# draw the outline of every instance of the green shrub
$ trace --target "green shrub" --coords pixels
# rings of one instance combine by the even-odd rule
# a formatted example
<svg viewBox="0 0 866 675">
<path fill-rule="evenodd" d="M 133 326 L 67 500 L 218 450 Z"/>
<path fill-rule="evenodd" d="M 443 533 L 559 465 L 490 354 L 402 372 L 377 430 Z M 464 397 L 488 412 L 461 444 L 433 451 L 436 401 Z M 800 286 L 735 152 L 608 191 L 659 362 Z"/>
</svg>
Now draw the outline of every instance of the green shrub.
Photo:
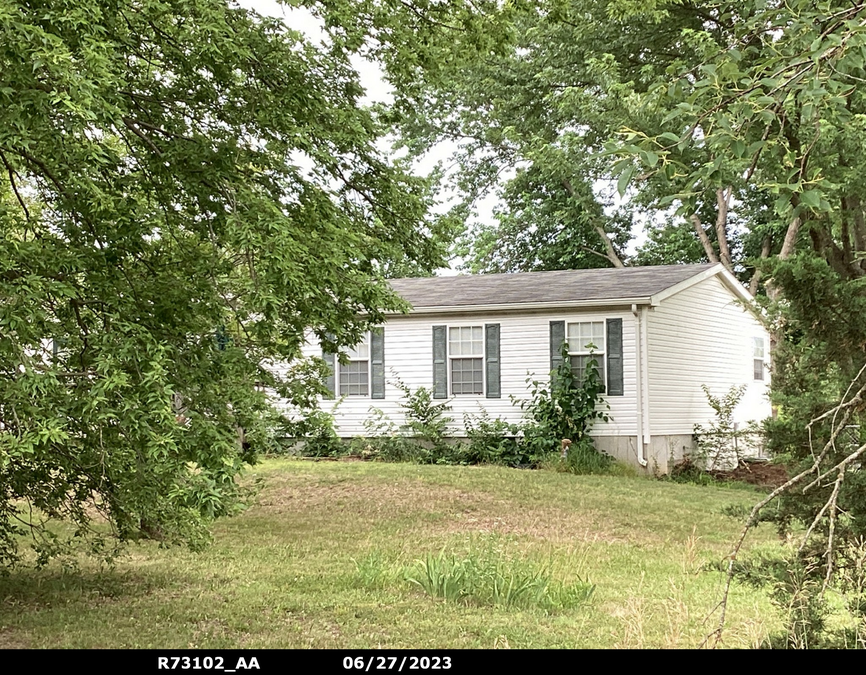
<svg viewBox="0 0 866 675">
<path fill-rule="evenodd" d="M 333 414 L 325 412 L 319 409 L 315 409 L 308 416 L 310 428 L 306 436 L 302 451 L 304 455 L 314 457 L 335 456 L 346 453 L 346 448 L 335 431 Z"/>
<path fill-rule="evenodd" d="M 578 474 L 610 473 L 614 466 L 612 458 L 594 447 L 589 431 L 595 420 L 608 420 L 609 416 L 601 409 L 603 387 L 595 360 L 591 360 L 581 381 L 572 373 L 567 353 L 568 345 L 563 344 L 563 364 L 553 374 L 550 387 L 529 379 L 532 397 L 528 400 L 511 399 L 524 411 L 525 421 L 519 425 L 492 418 L 482 409 L 479 415 L 464 414 L 467 443 L 458 443 L 449 435 L 449 424 L 454 420 L 447 414 L 451 409 L 447 402 L 434 400 L 432 390 L 422 387 L 413 390 L 395 376 L 394 384 L 403 394 L 400 403 L 405 422 L 399 427 L 379 409 L 372 408 L 365 424 L 365 436 L 352 440 L 351 453 L 365 458 L 389 461 L 412 461 L 421 463 L 469 465 L 487 463 L 518 467 L 535 467 L 541 462 L 548 463 L 559 457 L 563 438 L 572 441 L 567 455 L 555 468 Z"/>
<path fill-rule="evenodd" d="M 337 434 L 334 425 L 334 415 L 317 407 L 310 407 L 300 418 L 292 420 L 283 420 L 281 441 L 273 445 L 271 452 L 278 454 L 298 454 L 309 457 L 331 457 L 345 454 L 347 449 Z"/>
<path fill-rule="evenodd" d="M 454 420 L 446 414 L 452 409 L 444 402 L 437 402 L 433 397 L 433 391 L 425 387 L 420 387 L 413 391 L 398 378 L 395 378 L 395 385 L 403 394 L 400 404 L 405 420 L 401 430 L 404 436 L 412 439 L 416 444 L 417 461 L 424 463 L 436 463 L 438 459 L 448 456 L 452 451 L 448 439 L 448 424 Z"/>
<path fill-rule="evenodd" d="M 708 403 L 715 413 L 715 417 L 707 426 L 695 425 L 694 430 L 696 441 L 696 448 L 690 459 L 697 468 L 707 470 L 724 470 L 736 468 L 742 460 L 745 451 L 762 443 L 760 428 L 752 422 L 741 428 L 734 420 L 734 411 L 741 401 L 746 389 L 746 385 L 733 386 L 722 396 L 713 396 L 706 385 L 701 385 Z"/>
<path fill-rule="evenodd" d="M 587 448 L 579 446 L 576 450 L 573 444 L 568 450 L 567 456 L 563 457 L 559 454 L 555 454 L 539 462 L 537 468 L 564 473 L 570 473 L 578 475 L 612 475 L 630 477 L 635 477 L 640 475 L 636 467 L 614 459 L 605 453 L 601 453 L 593 447 Z"/>
<path fill-rule="evenodd" d="M 395 384 L 404 394 L 400 404 L 405 420 L 403 425 L 398 425 L 380 409 L 371 407 L 364 423 L 365 436 L 354 438 L 350 445 L 350 453 L 361 458 L 395 462 L 442 463 L 452 463 L 452 457 L 460 454 L 460 448 L 456 448 L 449 442 L 447 425 L 452 419 L 445 414 L 450 409 L 445 402 L 437 402 L 433 399 L 431 390 L 421 387 L 413 391 L 397 378 Z"/>
<path fill-rule="evenodd" d="M 364 423 L 365 435 L 353 439 L 350 445 L 351 454 L 367 459 L 374 459 L 393 462 L 414 461 L 417 454 L 417 449 L 411 439 L 404 437 L 402 430 L 379 408 L 370 408 L 369 415 Z"/>
<path fill-rule="evenodd" d="M 567 342 L 562 346 L 562 360 L 559 366 L 552 374 L 548 385 L 526 378 L 531 391 L 531 399 L 516 401 L 527 416 L 522 428 L 524 451 L 533 463 L 554 458 L 560 453 L 564 438 L 572 442 L 563 465 L 570 471 L 576 473 L 605 473 L 614 462 L 610 456 L 596 449 L 589 434 L 592 426 L 596 420 L 608 421 L 610 417 L 601 408 L 606 405 L 601 397 L 604 388 L 595 359 L 590 359 L 580 382 L 572 371 Z"/>
<path fill-rule="evenodd" d="M 499 464 L 515 467 L 529 466 L 532 462 L 519 436 L 521 431 L 520 426 L 497 418 L 491 418 L 484 409 L 479 415 L 464 414 L 464 425 L 469 443 L 464 452 L 464 464 Z"/>
</svg>

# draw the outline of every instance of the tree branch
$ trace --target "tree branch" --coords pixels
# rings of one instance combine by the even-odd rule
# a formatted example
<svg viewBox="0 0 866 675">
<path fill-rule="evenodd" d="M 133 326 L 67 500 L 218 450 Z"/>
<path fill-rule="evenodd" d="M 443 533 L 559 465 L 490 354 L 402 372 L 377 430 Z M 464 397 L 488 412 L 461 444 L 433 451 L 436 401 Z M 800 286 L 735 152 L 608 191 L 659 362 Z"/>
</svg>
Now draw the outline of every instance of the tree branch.
<svg viewBox="0 0 866 675">
<path fill-rule="evenodd" d="M 125 126 L 129 129 L 147 145 L 156 155 L 161 157 L 163 153 L 153 142 L 153 141 L 138 128 L 131 119 L 127 117 L 122 118 Z"/>
<path fill-rule="evenodd" d="M 14 172 L 7 160 L 4 154 L 0 151 L 0 157 L 7 170 L 12 189 L 28 221 L 30 220 L 30 214 L 17 188 L 14 177 Z"/>
<path fill-rule="evenodd" d="M 752 296 L 755 296 L 758 290 L 760 280 L 762 276 L 762 271 L 756 267 L 750 280 L 749 287 L 749 291 Z M 760 259 L 763 260 L 768 258 L 771 250 L 771 237 L 768 235 L 763 238 L 761 253 L 760 254 Z"/>
<path fill-rule="evenodd" d="M 711 263 L 718 263 L 719 259 L 705 230 L 697 214 L 695 213 L 690 216 L 690 220 L 692 223 L 701 243 L 708 258 Z"/>
<path fill-rule="evenodd" d="M 604 228 L 597 224 L 595 228 L 604 243 L 606 252 L 606 256 L 615 267 L 624 269 L 625 265 L 617 254 L 609 237 Z"/>
<path fill-rule="evenodd" d="M 776 489 L 755 505 L 748 517 L 745 525 L 728 558 L 726 580 L 722 599 L 713 611 L 721 609 L 720 619 L 716 629 L 705 638 L 701 646 L 705 645 L 713 639 L 713 647 L 720 642 L 725 624 L 727 605 L 734 574 L 734 564 L 750 529 L 758 524 L 758 517 L 762 509 L 775 499 L 812 474 L 818 474 L 818 478 L 804 488 L 804 492 L 834 471 L 838 472 L 833 492 L 819 514 L 830 512 L 830 529 L 834 530 L 836 513 L 836 499 L 843 480 L 843 476 L 849 465 L 866 451 L 866 444 L 858 447 L 827 471 L 821 472 L 821 464 L 835 444 L 858 403 L 862 403 L 866 385 L 861 385 L 854 396 L 848 399 L 849 394 L 866 370 L 865 364 L 850 383 L 839 404 L 809 422 L 806 427 L 809 433 L 810 450 L 812 442 L 812 427 L 819 421 L 832 417 L 830 438 L 817 456 L 812 450 L 813 464 Z M 828 559 L 828 573 L 825 579 L 825 589 L 833 569 L 830 562 L 833 551 L 833 538 L 831 533 L 825 553 Z M 814 522 L 807 532 L 807 537 L 814 528 Z M 836 419 L 841 411 L 841 419 Z"/>
<path fill-rule="evenodd" d="M 595 224 L 594 228 L 601 238 L 605 248 L 605 256 L 616 268 L 625 268 L 624 264 L 614 248 L 610 237 L 601 225 Z M 571 198 L 577 198 L 576 192 L 568 179 L 564 178 L 560 181 Z"/>
<path fill-rule="evenodd" d="M 719 249 L 721 262 L 729 271 L 733 272 L 732 260 L 728 243 L 726 227 L 730 199 L 732 188 L 728 186 L 727 190 L 720 188 L 716 190 L 716 197 L 718 208 L 718 213 L 715 227 Z"/>
</svg>

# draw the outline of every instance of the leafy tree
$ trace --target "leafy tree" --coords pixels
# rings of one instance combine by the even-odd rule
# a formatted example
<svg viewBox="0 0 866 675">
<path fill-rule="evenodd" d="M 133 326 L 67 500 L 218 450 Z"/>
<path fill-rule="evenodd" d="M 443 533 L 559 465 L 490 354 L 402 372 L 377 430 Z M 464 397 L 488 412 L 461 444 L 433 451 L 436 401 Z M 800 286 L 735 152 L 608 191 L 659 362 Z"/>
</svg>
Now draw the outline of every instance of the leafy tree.
<svg viewBox="0 0 866 675">
<path fill-rule="evenodd" d="M 268 439 L 275 417 L 265 392 L 268 388 L 303 406 L 311 401 L 316 385 L 279 377 L 267 365 L 296 357 L 308 328 L 332 349 L 355 342 L 362 331 L 402 304 L 382 280 L 393 269 L 429 270 L 442 263 L 436 222 L 425 218 L 431 200 L 427 185 L 384 157 L 377 144 L 386 129 L 381 114 L 358 105 L 363 91 L 349 58 L 364 45 L 315 44 L 283 24 L 221 0 L 9 1 L 0 4 L 0 417 L 0 564 L 19 559 L 21 535 L 32 536 L 42 562 L 62 548 L 50 522 L 62 518 L 74 523 L 73 535 L 105 551 L 110 533 L 120 542 L 148 535 L 169 542 L 202 543 L 210 518 L 235 511 L 240 498 L 237 474 Z M 356 4 L 332 1 L 331 28 L 355 27 Z M 413 31 L 382 6 L 378 17 L 391 20 L 405 42 Z"/>
<path fill-rule="evenodd" d="M 612 188 L 622 176 L 622 165 L 614 170 L 604 145 L 622 128 L 659 128 L 665 113 L 640 106 L 641 96 L 680 62 L 698 64 L 701 56 L 690 50 L 685 36 L 705 25 L 705 9 L 692 3 L 635 8 L 634 4 L 604 0 L 548 0 L 510 5 L 512 12 L 496 14 L 500 39 L 497 50 L 467 49 L 467 45 L 441 45 L 439 69 L 415 95 L 416 115 L 403 121 L 404 136 L 410 149 L 420 152 L 443 140 L 456 146 L 454 158 L 459 168 L 454 177 L 468 203 L 492 189 L 502 198 L 496 224 L 471 227 L 461 249 L 473 271 L 500 271 L 624 265 L 629 262 L 626 250 L 639 213 L 655 214 L 655 200 L 668 193 L 632 193 L 623 206 Z M 681 220 L 689 229 L 666 227 L 654 239 L 675 235 L 677 251 L 682 250 L 683 233 L 700 260 L 707 255 L 689 221 Z M 704 220 L 715 207 L 716 194 L 708 191 L 693 214 Z M 667 243 L 648 258 L 654 263 Z M 712 242 L 717 236 L 701 229 Z M 630 174 L 619 184 L 624 190 Z"/>
<path fill-rule="evenodd" d="M 636 125 L 622 131 L 620 142 L 608 146 L 624 158 L 615 166 L 622 185 L 630 183 L 659 206 L 675 206 L 681 215 L 690 216 L 710 260 L 717 253 L 702 225 L 700 206 L 711 193 L 716 196 L 715 231 L 718 250 L 717 259 L 732 269 L 731 215 L 737 209 L 746 214 L 743 244 L 751 258 L 790 258 L 803 234 L 807 234 L 812 250 L 844 278 L 859 278 L 866 274 L 861 254 L 866 240 L 860 176 L 863 169 L 863 93 L 857 84 L 862 80 L 866 34 L 861 3 L 840 2 L 701 3 L 705 19 L 699 30 L 682 31 L 685 50 L 698 56 L 678 59 L 635 100 L 660 125 Z M 655 2 L 656 9 L 671 11 L 675 3 Z M 757 290 L 762 267 L 751 278 L 752 291 Z"/>
<path fill-rule="evenodd" d="M 682 35 L 700 63 L 684 59 L 674 65 L 638 98 L 640 107 L 663 115 L 661 126 L 627 128 L 608 149 L 619 158 L 620 181 L 649 196 L 667 192 L 653 203 L 690 215 L 715 192 L 718 258 L 727 265 L 736 255 L 723 247 L 739 219 L 739 242 L 754 271 L 744 275 L 754 293 L 766 281 L 768 322 L 775 334 L 773 396 L 779 414 L 768 423 L 769 448 L 792 465 L 792 480 L 757 505 L 748 519 L 748 527 L 763 519 L 773 520 L 785 532 L 801 524 L 805 529 L 791 565 L 805 572 L 804 592 L 822 597 L 840 568 L 856 587 L 865 577 L 850 564 L 862 535 L 866 508 L 859 459 L 866 450 L 862 431 L 866 426 L 866 332 L 863 279 L 866 274 L 866 214 L 862 179 L 866 104 L 860 84 L 866 76 L 866 5 L 856 2 L 797 2 L 706 3 L 706 26 Z M 820 612 L 807 612 L 815 623 L 806 632 L 824 631 Z M 863 607 L 856 594 L 850 608 L 862 618 Z M 708 257 L 716 250 L 701 236 Z M 742 538 L 730 557 L 731 572 Z M 700 235 L 700 216 L 694 224 Z M 673 6 L 663 1 L 656 8 Z"/>
<path fill-rule="evenodd" d="M 766 293 L 764 316 L 775 337 L 773 398 L 779 414 L 769 425 L 770 447 L 795 465 L 793 482 L 759 504 L 749 523 L 770 516 L 784 529 L 801 522 L 808 533 L 799 552 L 801 568 L 821 576 L 821 594 L 863 532 L 864 508 L 860 462 L 866 451 L 866 332 L 863 281 L 866 271 L 866 188 L 863 181 L 866 131 L 866 3 L 837 0 L 748 0 L 741 2 L 658 0 L 553 0 L 515 5 L 503 50 L 461 58 L 446 48 L 449 67 L 427 82 L 417 109 L 426 115 L 406 127 L 415 146 L 446 138 L 457 144 L 461 183 L 470 201 L 478 190 L 499 189 L 504 204 L 496 226 L 470 233 L 464 246 L 472 269 L 500 271 L 594 264 L 627 264 L 624 252 L 630 229 L 613 222 L 615 201 L 597 186 L 614 182 L 627 210 L 647 216 L 648 237 L 634 263 L 720 261 L 756 294 Z M 763 507 L 780 496 L 780 507 L 772 516 Z"/>
</svg>

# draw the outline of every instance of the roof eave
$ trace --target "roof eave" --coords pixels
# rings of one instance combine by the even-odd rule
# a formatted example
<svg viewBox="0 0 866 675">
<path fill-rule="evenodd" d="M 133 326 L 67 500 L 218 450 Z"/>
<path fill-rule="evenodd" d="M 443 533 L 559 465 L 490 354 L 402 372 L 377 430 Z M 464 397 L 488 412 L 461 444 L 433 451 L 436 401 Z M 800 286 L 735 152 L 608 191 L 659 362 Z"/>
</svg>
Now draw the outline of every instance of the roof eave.
<svg viewBox="0 0 866 675">
<path fill-rule="evenodd" d="M 409 314 L 443 314 L 466 313 L 489 313 L 505 311 L 528 311 L 574 309 L 602 307 L 642 305 L 650 305 L 653 298 L 646 296 L 635 298 L 612 298 L 569 301 L 510 303 L 474 305 L 461 305 L 414 307 L 410 310 Z M 400 312 L 391 312 L 387 315 L 400 315 Z"/>
</svg>

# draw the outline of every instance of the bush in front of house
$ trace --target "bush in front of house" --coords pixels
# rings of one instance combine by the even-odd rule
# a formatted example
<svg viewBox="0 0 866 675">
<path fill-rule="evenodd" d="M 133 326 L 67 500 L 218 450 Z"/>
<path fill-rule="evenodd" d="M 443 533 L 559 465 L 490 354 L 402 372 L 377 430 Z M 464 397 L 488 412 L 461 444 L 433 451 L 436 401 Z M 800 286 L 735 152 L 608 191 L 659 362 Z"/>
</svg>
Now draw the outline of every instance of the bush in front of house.
<svg viewBox="0 0 866 675">
<path fill-rule="evenodd" d="M 510 423 L 498 418 L 491 418 L 483 409 L 479 415 L 464 414 L 464 426 L 468 441 L 465 447 L 465 464 L 497 464 L 514 467 L 528 467 L 534 464 L 523 442 L 521 425 Z"/>
<path fill-rule="evenodd" d="M 596 448 L 590 434 L 591 429 L 596 420 L 609 421 L 608 407 L 601 397 L 604 387 L 595 359 L 589 358 L 583 373 L 573 373 L 568 350 L 568 344 L 564 342 L 561 353 L 562 357 L 548 384 L 527 379 L 531 394 L 528 400 L 514 401 L 523 409 L 526 419 L 521 427 L 525 452 L 533 463 L 554 461 L 559 469 L 578 474 L 608 473 L 614 463 L 613 458 Z M 563 439 L 571 441 L 562 458 Z"/>
<path fill-rule="evenodd" d="M 558 470 L 579 474 L 609 473 L 615 463 L 610 456 L 596 449 L 589 433 L 595 421 L 609 419 L 601 397 L 604 387 L 594 360 L 590 360 L 582 374 L 574 375 L 568 356 L 568 345 L 564 343 L 562 364 L 554 371 L 550 384 L 529 380 L 530 398 L 523 400 L 512 398 L 512 402 L 524 411 L 524 421 L 518 424 L 492 417 L 482 408 L 478 415 L 464 414 L 465 442 L 451 437 L 449 426 L 453 420 L 448 402 L 435 399 L 431 390 L 423 386 L 413 390 L 395 376 L 393 383 L 403 394 L 399 403 L 404 423 L 398 426 L 382 409 L 370 408 L 363 435 L 355 438 L 347 445 L 340 442 L 334 430 L 332 415 L 319 411 L 309 419 L 310 436 L 298 451 L 305 456 L 319 457 L 348 454 L 362 458 L 385 461 L 459 465 L 494 464 L 532 469 L 542 465 Z M 563 438 L 571 442 L 566 454 L 562 456 Z"/>
<path fill-rule="evenodd" d="M 418 453 L 412 440 L 404 434 L 402 429 L 395 424 L 383 411 L 377 408 L 371 408 L 368 417 L 364 423 L 365 435 L 353 438 L 349 445 L 349 454 L 365 459 L 372 459 L 384 461 L 399 462 L 415 461 Z"/>
</svg>

